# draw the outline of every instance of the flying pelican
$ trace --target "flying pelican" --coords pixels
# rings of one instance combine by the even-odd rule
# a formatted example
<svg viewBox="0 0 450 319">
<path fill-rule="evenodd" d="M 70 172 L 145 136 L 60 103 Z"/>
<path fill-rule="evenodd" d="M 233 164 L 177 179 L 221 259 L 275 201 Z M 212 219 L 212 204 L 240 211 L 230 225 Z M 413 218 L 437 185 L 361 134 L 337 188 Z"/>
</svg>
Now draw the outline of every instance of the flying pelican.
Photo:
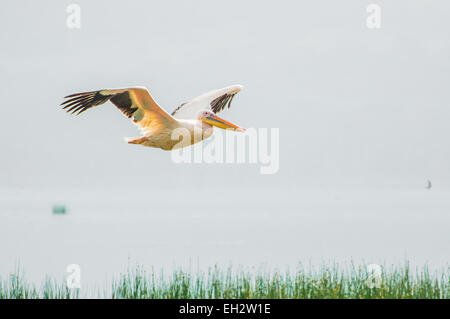
<svg viewBox="0 0 450 319">
<path fill-rule="evenodd" d="M 244 129 L 221 118 L 216 115 L 227 106 L 229 107 L 234 97 L 243 87 L 239 85 L 233 85 L 224 88 L 208 92 L 182 104 L 170 114 L 160 107 L 145 87 L 139 87 L 115 89 L 108 89 L 72 94 L 65 97 L 65 101 L 61 104 L 68 112 L 78 115 L 91 108 L 110 101 L 126 116 L 132 119 L 135 124 L 139 126 L 142 137 L 129 139 L 127 143 L 170 150 L 191 145 L 210 137 L 213 133 L 213 126 L 223 129 L 229 129 L 235 131 L 244 132 Z M 189 138 L 183 140 L 183 136 L 173 133 L 178 129 L 187 133 Z"/>
</svg>

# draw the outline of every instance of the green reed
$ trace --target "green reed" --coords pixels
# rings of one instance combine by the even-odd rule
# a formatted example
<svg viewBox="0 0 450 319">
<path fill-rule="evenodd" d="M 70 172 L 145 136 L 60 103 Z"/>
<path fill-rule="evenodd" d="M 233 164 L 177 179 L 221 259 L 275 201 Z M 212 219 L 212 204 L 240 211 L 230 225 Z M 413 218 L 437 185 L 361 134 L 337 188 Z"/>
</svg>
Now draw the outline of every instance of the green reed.
<svg viewBox="0 0 450 319">
<path fill-rule="evenodd" d="M 408 264 L 401 266 L 382 267 L 381 276 L 375 276 L 363 265 L 358 266 L 353 264 L 344 268 L 334 264 L 322 266 L 318 269 L 308 269 L 299 266 L 295 271 L 262 271 L 231 267 L 225 268 L 215 266 L 206 271 L 187 271 L 180 269 L 174 271 L 167 275 L 162 272 L 148 271 L 138 265 L 113 280 L 112 287 L 96 294 L 103 298 L 155 298 L 159 299 L 174 298 L 181 299 L 214 298 L 231 298 L 248 299 L 279 298 L 288 299 L 295 298 L 318 299 L 324 298 L 391 299 L 403 298 L 438 299 L 450 299 L 449 267 L 439 272 L 432 272 L 426 267 L 412 271 Z M 63 284 L 47 278 L 40 287 L 28 283 L 22 273 L 16 272 L 0 280 L 0 298 L 46 298 L 53 299 L 86 297 L 77 289 L 69 289 Z"/>
</svg>

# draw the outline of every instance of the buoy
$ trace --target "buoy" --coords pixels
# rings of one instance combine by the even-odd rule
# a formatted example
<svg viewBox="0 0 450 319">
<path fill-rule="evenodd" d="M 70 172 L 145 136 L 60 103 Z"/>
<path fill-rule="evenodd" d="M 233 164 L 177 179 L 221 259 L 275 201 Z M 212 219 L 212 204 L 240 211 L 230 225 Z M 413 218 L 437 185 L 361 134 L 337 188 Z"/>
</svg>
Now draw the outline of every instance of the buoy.
<svg viewBox="0 0 450 319">
<path fill-rule="evenodd" d="M 56 214 L 61 215 L 66 214 L 67 210 L 65 206 L 63 205 L 54 205 L 53 208 L 53 214 Z"/>
</svg>

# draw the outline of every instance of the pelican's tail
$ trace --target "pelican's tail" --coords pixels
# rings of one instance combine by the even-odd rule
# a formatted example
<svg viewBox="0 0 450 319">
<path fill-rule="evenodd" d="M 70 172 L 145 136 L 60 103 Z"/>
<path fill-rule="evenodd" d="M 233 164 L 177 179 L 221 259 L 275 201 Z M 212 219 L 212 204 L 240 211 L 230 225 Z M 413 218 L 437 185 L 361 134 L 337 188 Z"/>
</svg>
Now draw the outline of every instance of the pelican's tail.
<svg viewBox="0 0 450 319">
<path fill-rule="evenodd" d="M 129 137 L 125 137 L 124 140 L 129 144 L 144 144 L 146 141 L 147 140 L 146 137 L 134 138 Z"/>
</svg>

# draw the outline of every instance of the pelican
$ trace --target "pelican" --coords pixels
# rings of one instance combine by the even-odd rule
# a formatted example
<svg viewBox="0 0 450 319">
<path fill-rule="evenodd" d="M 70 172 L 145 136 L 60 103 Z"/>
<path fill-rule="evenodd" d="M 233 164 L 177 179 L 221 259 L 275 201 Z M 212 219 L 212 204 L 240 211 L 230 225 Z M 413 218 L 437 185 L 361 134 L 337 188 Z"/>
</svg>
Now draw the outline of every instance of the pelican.
<svg viewBox="0 0 450 319">
<path fill-rule="evenodd" d="M 215 115 L 225 108 L 229 108 L 234 97 L 243 87 L 239 85 L 233 85 L 224 88 L 208 92 L 180 105 L 170 114 L 160 107 L 145 87 L 139 87 L 101 90 L 72 94 L 65 97 L 65 101 L 61 104 L 67 112 L 78 115 L 93 107 L 98 106 L 110 101 L 126 116 L 131 119 L 139 127 L 142 137 L 127 139 L 128 143 L 157 148 L 165 150 L 171 150 L 188 146 L 208 138 L 213 134 L 213 127 L 241 132 L 246 130 Z M 173 134 L 178 130 L 187 132 L 190 138 L 183 139 L 179 134 Z"/>
</svg>

